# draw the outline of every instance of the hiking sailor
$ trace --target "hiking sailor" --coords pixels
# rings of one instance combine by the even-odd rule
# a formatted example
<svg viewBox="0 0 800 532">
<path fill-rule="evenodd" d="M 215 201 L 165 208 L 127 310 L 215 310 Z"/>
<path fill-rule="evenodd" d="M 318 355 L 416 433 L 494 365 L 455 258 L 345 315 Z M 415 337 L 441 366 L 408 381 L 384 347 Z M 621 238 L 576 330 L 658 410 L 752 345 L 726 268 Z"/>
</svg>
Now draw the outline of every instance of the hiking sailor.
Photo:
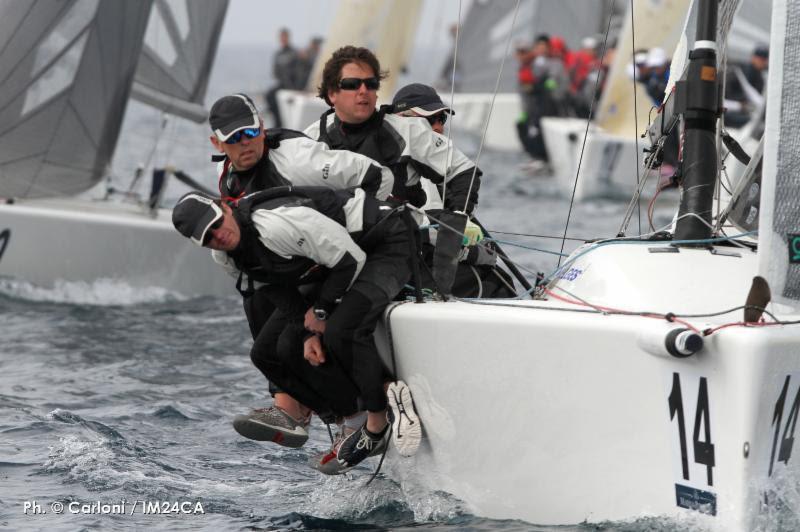
<svg viewBox="0 0 800 532">
<path fill-rule="evenodd" d="M 452 288 L 452 294 L 458 297 L 475 297 L 494 298 L 515 297 L 516 293 L 511 276 L 497 265 L 497 254 L 492 244 L 480 243 L 484 236 L 482 230 L 472 220 L 468 220 L 466 225 L 462 242 L 464 246 L 460 253 L 455 279 Z M 433 87 L 418 83 L 412 83 L 399 89 L 392 100 L 392 107 L 396 115 L 411 118 L 420 117 L 425 119 L 433 131 L 440 135 L 444 134 L 444 125 L 455 112 L 443 103 L 439 95 Z M 438 219 L 442 210 L 441 190 L 428 179 L 421 176 L 420 182 L 427 199 L 424 209 L 430 216 Z M 425 261 L 429 263 L 433 252 L 427 241 L 423 239 L 422 248 Z M 433 288 L 432 280 L 423 277 L 423 287 Z M 435 242 L 435 237 L 430 235 L 430 240 Z M 429 229 L 435 234 L 437 230 Z"/>
<path fill-rule="evenodd" d="M 337 50 L 325 64 L 318 96 L 333 107 L 305 130 L 306 134 L 327 144 L 332 148 L 347 150 L 363 154 L 391 169 L 395 178 L 392 196 L 396 201 L 406 201 L 418 207 L 426 202 L 419 181 L 422 175 L 441 187 L 446 185 L 445 210 L 440 217 L 441 221 L 455 230 L 443 230 L 439 236 L 434 256 L 434 278 L 438 291 L 445 296 L 451 293 L 465 225 L 477 202 L 481 173 L 472 162 L 445 137 L 437 134 L 424 121 L 408 120 L 388 113 L 386 108 L 376 109 L 377 91 L 387 73 L 381 70 L 377 57 L 367 48 L 346 46 Z"/>
<path fill-rule="evenodd" d="M 231 94 L 218 99 L 211 108 L 209 120 L 212 131 L 210 142 L 215 149 L 222 154 L 219 169 L 219 188 L 221 197 L 234 202 L 248 193 L 289 184 L 322 186 L 339 189 L 359 187 L 381 199 L 385 199 L 392 189 L 393 174 L 365 156 L 345 151 L 331 150 L 324 144 L 314 141 L 301 133 L 283 129 L 263 129 L 263 120 L 251 98 L 244 94 Z M 300 420 L 304 423 L 291 424 L 292 437 L 287 436 L 283 442 L 302 445 L 309 437 L 302 426 L 310 417 L 310 411 L 270 382 L 269 390 L 274 399 L 273 407 L 257 410 L 251 413 L 266 423 L 287 425 L 289 419 Z M 254 341 L 273 312 L 274 307 L 262 289 L 262 285 L 243 275 L 239 282 L 244 309 Z"/>
<path fill-rule="evenodd" d="M 173 223 L 179 232 L 197 244 L 213 249 L 214 260 L 228 269 L 236 269 L 268 284 L 264 291 L 277 309 L 259 334 L 250 357 L 269 380 L 318 413 L 329 412 L 335 416 L 352 416 L 359 411 L 358 397 L 368 413 L 362 425 L 342 440 L 335 452 L 339 465 L 350 468 L 384 446 L 388 437 L 384 384 L 390 377 L 377 352 L 372 332 L 385 308 L 409 279 L 410 234 L 398 211 L 366 194 L 363 190 L 334 191 L 320 187 L 280 187 L 243 197 L 236 208 L 194 192 L 182 197 L 173 210 Z M 306 305 L 296 287 L 318 265 L 328 270 L 312 305 Z M 308 332 L 303 341 L 303 325 Z"/>
</svg>

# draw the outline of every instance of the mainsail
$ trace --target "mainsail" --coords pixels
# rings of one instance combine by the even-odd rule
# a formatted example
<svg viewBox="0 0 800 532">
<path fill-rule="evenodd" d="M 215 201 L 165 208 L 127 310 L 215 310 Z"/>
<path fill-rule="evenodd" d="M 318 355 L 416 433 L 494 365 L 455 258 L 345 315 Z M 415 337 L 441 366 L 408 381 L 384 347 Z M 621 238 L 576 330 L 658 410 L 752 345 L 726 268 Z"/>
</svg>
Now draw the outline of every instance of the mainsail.
<svg viewBox="0 0 800 532">
<path fill-rule="evenodd" d="M 60 2 L 41 0 L 22 2 L 7 0 L 0 4 L 0 197 L 37 197 L 73 194 L 89 189 L 100 180 L 113 153 L 140 53 L 151 4 L 149 0 L 130 2 L 101 2 L 97 0 L 71 0 Z"/>
<path fill-rule="evenodd" d="M 320 81 L 324 64 L 337 48 L 347 45 L 363 46 L 372 50 L 380 60 L 382 68 L 389 71 L 390 75 L 382 84 L 381 96 L 390 99 L 394 92 L 394 86 L 401 71 L 406 68 L 423 0 L 342 0 L 322 49 L 319 54 L 307 88 L 314 92 Z"/>
<path fill-rule="evenodd" d="M 800 124 L 797 120 L 800 110 L 800 94 L 797 90 L 800 80 L 800 3 L 786 0 L 776 0 L 773 5 L 769 76 L 768 85 L 765 142 L 759 224 L 759 274 L 767 280 L 771 288 L 773 300 L 800 309 L 800 203 Z"/>
<path fill-rule="evenodd" d="M 199 122 L 206 121 L 208 114 L 203 105 L 209 74 L 217 47 L 228 4 L 227 0 L 155 0 L 148 24 L 145 40 L 134 83 L 132 97 L 171 114 Z"/>
</svg>

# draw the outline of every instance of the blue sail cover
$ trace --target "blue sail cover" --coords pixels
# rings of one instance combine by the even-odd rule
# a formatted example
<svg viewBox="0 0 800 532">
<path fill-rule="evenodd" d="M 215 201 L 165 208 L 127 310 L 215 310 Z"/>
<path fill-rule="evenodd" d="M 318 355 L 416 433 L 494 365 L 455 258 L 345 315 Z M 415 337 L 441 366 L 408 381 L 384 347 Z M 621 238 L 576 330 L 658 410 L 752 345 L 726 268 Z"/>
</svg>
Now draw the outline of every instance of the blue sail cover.
<svg viewBox="0 0 800 532">
<path fill-rule="evenodd" d="M 769 282 L 774 300 L 797 309 L 800 305 L 800 123 L 797 119 L 800 114 L 800 4 L 793 0 L 776 0 L 773 5 L 772 31 L 770 45 L 770 63 L 767 94 L 767 110 L 759 227 L 759 273 Z"/>
<path fill-rule="evenodd" d="M 138 61 L 152 1 L 148 0 L 126 2 L 90 0 L 68 0 L 57 2 L 50 0 L 16 1 L 0 1 L 0 197 L 39 197 L 75 194 L 91 188 L 103 177 L 114 150 Z"/>
</svg>

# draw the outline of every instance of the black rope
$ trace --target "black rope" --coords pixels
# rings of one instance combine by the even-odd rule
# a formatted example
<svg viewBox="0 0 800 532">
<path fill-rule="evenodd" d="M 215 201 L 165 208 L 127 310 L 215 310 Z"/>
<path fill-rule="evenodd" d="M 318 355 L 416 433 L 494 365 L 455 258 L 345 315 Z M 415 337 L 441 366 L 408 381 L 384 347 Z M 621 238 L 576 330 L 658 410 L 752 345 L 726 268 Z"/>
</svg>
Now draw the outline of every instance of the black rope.
<svg viewBox="0 0 800 532">
<path fill-rule="evenodd" d="M 563 235 L 560 253 L 563 254 L 565 244 L 576 192 L 579 177 L 587 139 L 596 101 L 599 84 L 601 77 L 599 72 L 595 80 L 595 84 L 593 96 L 590 106 L 589 115 L 587 119 L 577 170 L 569 206 L 568 214 Z M 608 38 L 610 31 L 611 23 L 614 13 L 614 3 L 612 2 L 610 8 L 607 30 L 605 34 L 601 56 L 601 65 L 603 62 L 606 54 Z M 561 266 L 561 256 L 559 256 L 557 267 Z"/>
</svg>

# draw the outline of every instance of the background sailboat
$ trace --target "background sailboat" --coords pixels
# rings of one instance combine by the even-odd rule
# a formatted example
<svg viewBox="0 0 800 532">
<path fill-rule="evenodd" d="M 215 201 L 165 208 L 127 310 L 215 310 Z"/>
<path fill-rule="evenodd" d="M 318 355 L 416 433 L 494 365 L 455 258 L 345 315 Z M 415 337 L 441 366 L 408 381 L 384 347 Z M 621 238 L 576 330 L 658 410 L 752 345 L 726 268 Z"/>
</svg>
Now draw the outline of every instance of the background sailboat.
<svg viewBox="0 0 800 532">
<path fill-rule="evenodd" d="M 0 275 L 48 286 L 57 281 L 92 281 L 102 278 L 120 279 L 134 286 L 157 286 L 184 293 L 228 293 L 231 285 L 202 250 L 192 248 L 171 228 L 170 211 L 135 203 L 122 203 L 76 198 L 108 176 L 127 103 L 132 94 L 168 111 L 198 120 L 206 120 L 201 106 L 227 3 L 211 1 L 187 2 L 164 0 L 122 3 L 94 0 L 77 0 L 56 3 L 42 0 L 33 2 L 8 2 L 0 5 L 0 62 L 4 74 L 0 82 L 0 195 L 7 200 L 0 208 L 0 230 L 5 236 L 0 263 Z"/>
</svg>

